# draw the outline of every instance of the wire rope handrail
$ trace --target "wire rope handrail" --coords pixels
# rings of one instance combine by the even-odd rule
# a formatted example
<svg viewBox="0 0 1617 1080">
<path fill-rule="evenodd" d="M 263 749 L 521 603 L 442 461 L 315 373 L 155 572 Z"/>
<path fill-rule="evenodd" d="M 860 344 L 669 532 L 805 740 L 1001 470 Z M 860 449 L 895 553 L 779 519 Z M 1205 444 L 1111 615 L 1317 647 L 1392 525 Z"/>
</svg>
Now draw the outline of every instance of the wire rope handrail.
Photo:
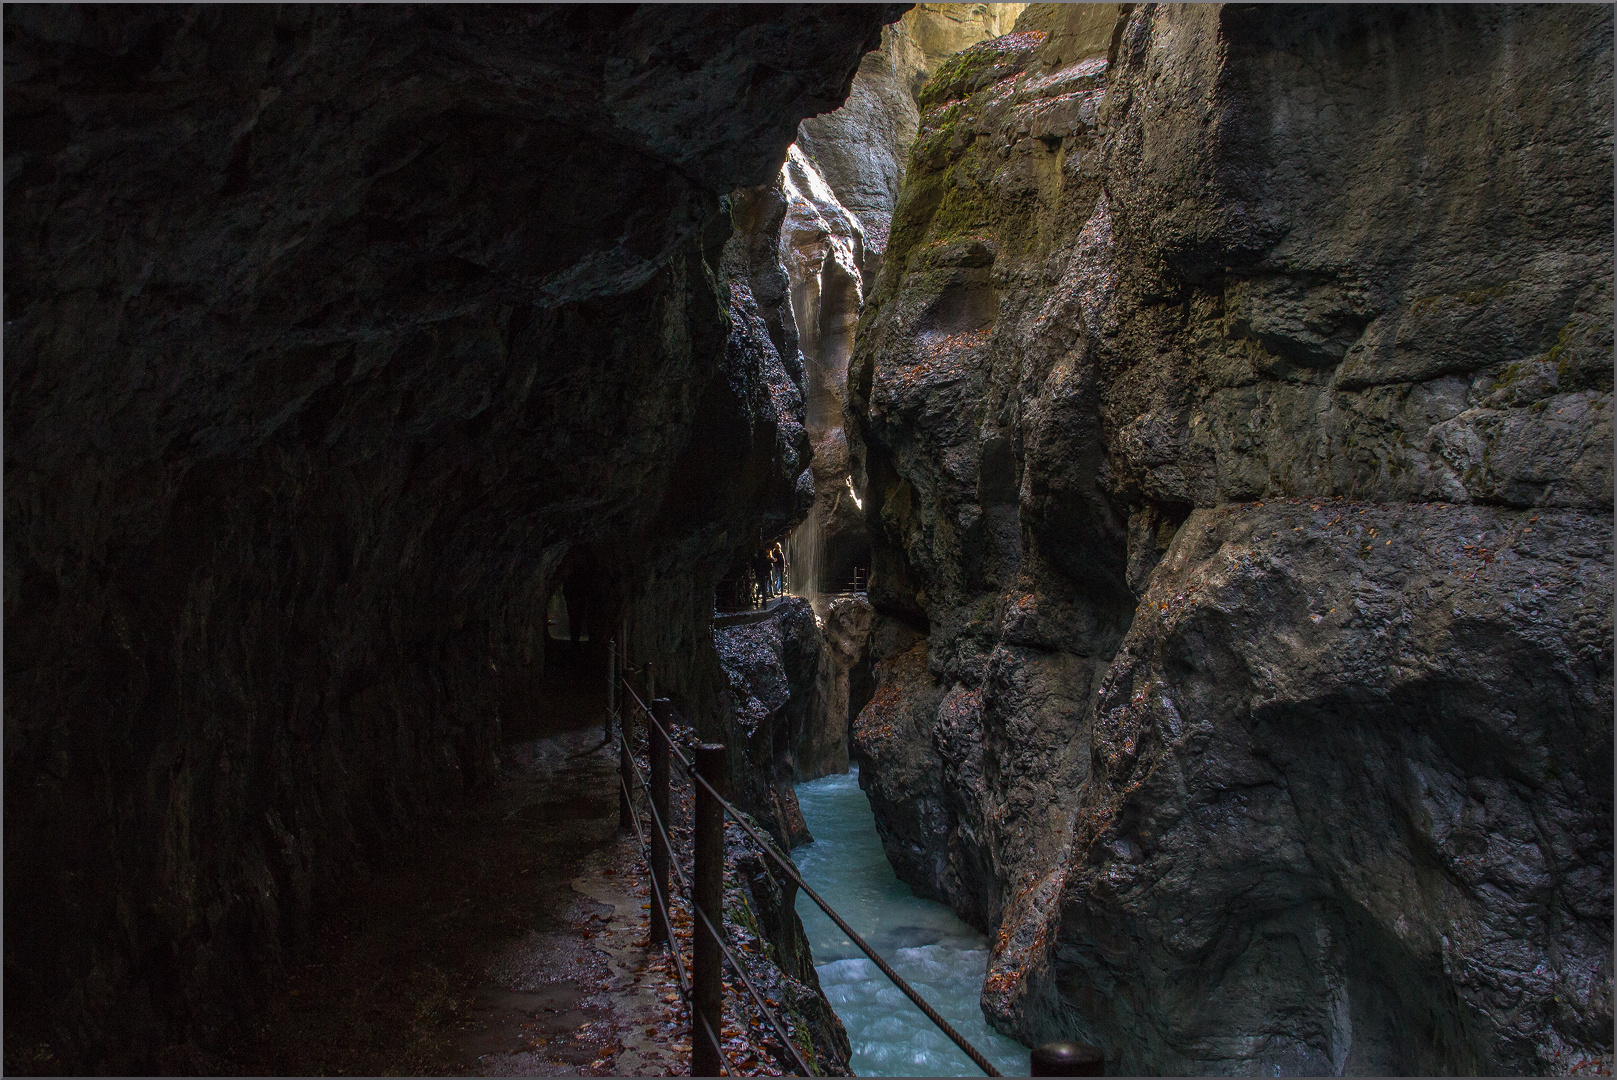
<svg viewBox="0 0 1617 1080">
<path fill-rule="evenodd" d="M 753 839 L 780 867 L 876 965 L 908 998 L 988 1076 L 1003 1075 L 940 1015 L 813 889 L 800 877 L 787 859 L 774 850 L 773 845 L 740 816 L 739 812 L 712 789 L 702 777 L 693 774 L 695 781 L 703 785 L 709 792 Z"/>
<path fill-rule="evenodd" d="M 681 995 L 685 999 L 688 1009 L 690 1004 L 690 985 L 678 950 L 670 945 L 669 951 L 673 959 L 676 971 L 676 979 Z M 651 890 L 654 899 L 663 913 L 665 924 L 671 925 L 670 905 L 664 901 L 660 886 L 651 875 Z M 649 858 L 649 846 L 640 827 L 638 813 L 632 818 L 636 835 L 643 854 Z M 627 787 L 620 776 L 620 783 L 627 792 Z"/>
<path fill-rule="evenodd" d="M 707 926 L 728 961 L 796 1064 L 805 1076 L 813 1075 L 813 1071 L 796 1047 L 789 1032 L 754 985 L 723 934 L 719 933 L 708 916 L 699 905 L 692 904 L 692 909 Z M 646 797 L 654 824 L 671 852 L 674 848 L 671 834 L 658 813 L 648 785 L 632 755 L 629 759 L 637 784 Z M 674 959 L 682 995 L 690 1006 L 690 988 L 677 947 L 670 941 L 669 950 Z M 664 902 L 655 875 L 650 875 L 652 890 L 663 913 L 664 925 L 672 926 L 670 905 Z M 689 891 L 690 885 L 677 859 L 670 861 L 670 867 L 678 878 L 682 889 Z M 649 846 L 640 827 L 639 816 L 636 812 L 632 819 L 642 851 L 649 857 Z M 711 1027 L 703 1016 L 703 1025 L 712 1038 Z M 712 1044 L 716 1047 L 721 1045 L 715 1037 Z M 620 786 L 627 787 L 620 776 Z"/>
<path fill-rule="evenodd" d="M 625 679 L 625 688 L 650 721 L 655 724 L 666 740 L 673 755 L 688 774 L 694 776 L 695 771 L 691 763 L 681 752 L 679 747 L 672 737 L 655 718 L 653 711 L 634 690 L 631 684 Z"/>
<path fill-rule="evenodd" d="M 646 795 L 654 824 L 672 853 L 674 847 L 671 832 L 661 820 L 651 796 L 649 787 L 640 771 L 638 763 L 630 758 L 639 787 Z M 679 880 L 681 889 L 689 892 L 689 882 L 677 860 L 671 860 L 670 865 Z"/>
<path fill-rule="evenodd" d="M 968 1041 L 940 1015 L 811 887 L 802 879 L 789 859 L 775 850 L 774 845 L 759 833 L 730 802 L 717 792 L 690 764 L 678 750 L 670 734 L 636 696 L 650 722 L 655 725 L 693 782 L 701 785 L 798 887 L 802 889 L 902 993 L 907 997 L 988 1076 L 1003 1075 Z"/>
<path fill-rule="evenodd" d="M 706 913 L 698 906 L 692 906 L 718 943 L 724 955 L 738 975 L 751 996 L 779 1036 L 796 1063 L 803 1071 L 801 1075 L 812 1075 L 812 1070 L 787 1033 L 781 1022 L 774 1014 L 761 994 L 752 983 L 744 968 L 732 952 L 729 944 Z"/>
</svg>

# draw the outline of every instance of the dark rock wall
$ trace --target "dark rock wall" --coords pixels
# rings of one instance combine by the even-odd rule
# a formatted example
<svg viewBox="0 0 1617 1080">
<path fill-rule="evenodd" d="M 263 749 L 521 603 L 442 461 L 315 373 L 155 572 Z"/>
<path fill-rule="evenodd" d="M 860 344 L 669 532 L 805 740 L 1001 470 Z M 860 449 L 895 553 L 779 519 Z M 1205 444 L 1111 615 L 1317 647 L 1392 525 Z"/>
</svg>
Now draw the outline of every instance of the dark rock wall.
<svg viewBox="0 0 1617 1080">
<path fill-rule="evenodd" d="M 808 724 L 795 733 L 793 755 L 795 779 L 807 780 L 848 772 L 851 720 L 869 697 L 869 689 L 861 684 L 861 678 L 868 679 L 870 631 L 874 612 L 865 596 L 856 593 L 816 597 L 813 601 L 821 648 L 815 690 L 816 707 Z"/>
<path fill-rule="evenodd" d="M 901 876 L 998 933 L 983 1005 L 998 1025 L 1027 1039 L 1072 1035 L 1100 1045 L 1121 1072 L 1552 1072 L 1611 1058 L 1612 376 L 1611 12 L 1605 8 L 1323 8 L 1034 5 L 1013 34 L 956 56 L 930 83 L 882 277 L 862 319 L 851 371 L 850 443 L 875 542 L 877 691 L 854 731 L 888 850 Z"/>
<path fill-rule="evenodd" d="M 890 10 L 878 7 L 706 8 L 619 5 L 506 8 L 10 7 L 5 12 L 5 589 L 6 967 L 8 1038 L 53 1041 L 70 1068 L 151 1071 L 177 1043 L 205 1039 L 252 995 L 254 970 L 296 946 L 312 912 L 364 854 L 401 837 L 496 766 L 500 715 L 528 707 L 544 647 L 545 603 L 563 561 L 585 554 L 603 569 L 606 621 L 629 615 L 647 655 L 698 656 L 717 575 L 766 518 L 784 523 L 804 457 L 799 394 L 761 318 L 714 276 L 726 234 L 718 193 L 769 182 L 803 116 L 835 107 Z"/>
<path fill-rule="evenodd" d="M 1095 112 L 1104 92 L 1105 58 L 1010 80 L 1036 59 L 1044 37 L 1020 32 L 975 46 L 948 61 L 922 92 L 923 119 L 893 227 L 887 264 L 861 321 L 850 377 L 850 447 L 876 545 L 870 594 L 879 618 L 904 624 L 876 632 L 901 654 L 876 648 L 878 690 L 854 730 L 856 752 L 898 875 L 924 894 L 945 900 L 985 930 L 997 927 L 1007 898 L 1047 869 L 1061 850 L 1089 761 L 1078 733 L 1091 688 L 1126 630 L 1133 598 L 1122 584 L 1124 519 L 1100 488 L 1100 420 L 1093 375 L 1074 356 L 1093 291 L 1079 286 L 1090 245 L 1082 228 L 1103 196 L 1096 160 Z M 930 793 L 909 799 L 910 784 L 887 776 L 912 777 Z M 913 645 L 915 631 L 929 635 L 924 650 Z"/>
<path fill-rule="evenodd" d="M 809 600 L 788 595 L 766 616 L 714 628 L 713 640 L 727 683 L 718 711 L 728 719 L 730 744 L 745 750 L 732 771 L 732 784 L 741 804 L 753 809 L 783 848 L 788 849 L 811 839 L 794 796 L 796 743 L 820 709 L 817 696 L 822 646 L 820 633 Z"/>
</svg>

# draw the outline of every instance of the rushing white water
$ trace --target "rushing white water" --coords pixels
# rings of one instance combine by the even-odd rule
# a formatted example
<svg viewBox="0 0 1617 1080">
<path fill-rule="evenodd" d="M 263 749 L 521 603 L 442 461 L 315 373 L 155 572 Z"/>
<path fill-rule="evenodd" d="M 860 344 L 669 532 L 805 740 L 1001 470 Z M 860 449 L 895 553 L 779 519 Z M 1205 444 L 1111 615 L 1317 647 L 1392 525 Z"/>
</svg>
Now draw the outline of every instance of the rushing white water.
<svg viewBox="0 0 1617 1080">
<path fill-rule="evenodd" d="M 988 958 L 988 941 L 943 905 L 918 898 L 895 875 L 883 852 L 871 808 L 854 772 L 796 785 L 797 798 L 815 842 L 795 848 L 793 855 L 803 877 L 931 1005 L 1006 1075 L 1028 1075 L 1028 1049 L 990 1029 L 977 1005 Z M 796 906 L 810 940 L 821 985 L 851 1038 L 853 1071 L 859 1076 L 980 1076 L 982 1072 L 915 1007 L 805 895 L 799 895 Z"/>
</svg>

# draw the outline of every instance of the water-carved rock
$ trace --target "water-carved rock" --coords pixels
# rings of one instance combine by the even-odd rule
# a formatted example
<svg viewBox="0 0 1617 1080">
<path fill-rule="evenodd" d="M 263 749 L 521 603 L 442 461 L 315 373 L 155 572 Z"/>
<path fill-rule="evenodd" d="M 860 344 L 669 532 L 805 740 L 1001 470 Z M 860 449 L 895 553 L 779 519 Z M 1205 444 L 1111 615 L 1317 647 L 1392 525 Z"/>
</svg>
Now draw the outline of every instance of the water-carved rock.
<svg viewBox="0 0 1617 1080">
<path fill-rule="evenodd" d="M 954 57 L 922 92 L 922 121 L 886 253 L 850 364 L 850 448 L 874 541 L 871 598 L 879 613 L 926 631 L 926 640 L 877 638 L 877 692 L 854 727 L 888 851 L 904 879 L 998 932 L 983 1008 L 1024 1040 L 1074 1036 L 1105 1048 L 1111 1068 L 1152 1072 L 1546 1072 L 1610 1058 L 1611 982 L 1611 15 L 1597 9 L 1251 9 L 1053 5 L 1030 8 L 1013 34 Z"/>
</svg>

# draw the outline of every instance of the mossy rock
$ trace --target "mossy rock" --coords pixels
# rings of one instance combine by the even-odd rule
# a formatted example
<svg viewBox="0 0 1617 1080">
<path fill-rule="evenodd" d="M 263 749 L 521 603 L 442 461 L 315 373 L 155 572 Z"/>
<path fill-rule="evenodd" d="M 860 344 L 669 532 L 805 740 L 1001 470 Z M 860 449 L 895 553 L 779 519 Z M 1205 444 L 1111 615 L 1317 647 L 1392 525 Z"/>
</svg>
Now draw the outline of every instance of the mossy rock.
<svg viewBox="0 0 1617 1080">
<path fill-rule="evenodd" d="M 984 88 L 1021 73 L 1033 59 L 1046 36 L 1042 31 L 1026 31 L 1010 34 L 977 44 L 949 58 L 930 79 L 918 97 L 918 105 L 923 111 L 936 104 L 970 96 Z"/>
</svg>

